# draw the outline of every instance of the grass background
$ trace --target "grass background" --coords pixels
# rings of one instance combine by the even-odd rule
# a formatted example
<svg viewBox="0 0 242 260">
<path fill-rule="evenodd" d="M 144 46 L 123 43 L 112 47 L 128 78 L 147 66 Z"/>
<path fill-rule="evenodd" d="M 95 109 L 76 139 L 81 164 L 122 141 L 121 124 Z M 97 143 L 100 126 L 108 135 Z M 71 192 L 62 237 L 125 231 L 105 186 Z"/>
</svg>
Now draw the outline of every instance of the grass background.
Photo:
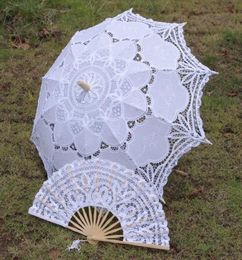
<svg viewBox="0 0 242 260">
<path fill-rule="evenodd" d="M 242 259 L 242 148 L 241 144 L 242 130 L 241 98 L 242 90 L 241 68 L 242 46 L 242 1 L 223 0 L 189 0 L 185 1 L 165 0 L 138 0 L 134 1 L 106 0 L 99 1 L 91 0 L 17 0 L 7 1 L 1 0 L 0 5 L 0 92 L 0 254 L 0 259 L 178 259 Z M 33 145 L 29 141 L 40 85 L 40 80 L 75 31 L 94 25 L 107 17 L 111 17 L 131 7 L 141 15 L 166 22 L 188 22 L 185 28 L 185 35 L 188 46 L 192 48 L 193 52 L 203 63 L 219 73 L 207 85 L 203 99 L 202 112 L 207 137 L 213 142 L 213 146 L 202 145 L 195 149 L 180 160 L 178 168 L 190 174 L 186 178 L 174 172 L 170 178 L 165 190 L 165 199 L 167 204 L 164 208 L 169 222 L 171 242 L 171 250 L 167 252 L 107 244 L 92 245 L 84 244 L 80 252 L 67 252 L 66 249 L 73 239 L 78 239 L 79 235 L 26 214 L 35 195 L 46 177 L 42 164 Z"/>
</svg>

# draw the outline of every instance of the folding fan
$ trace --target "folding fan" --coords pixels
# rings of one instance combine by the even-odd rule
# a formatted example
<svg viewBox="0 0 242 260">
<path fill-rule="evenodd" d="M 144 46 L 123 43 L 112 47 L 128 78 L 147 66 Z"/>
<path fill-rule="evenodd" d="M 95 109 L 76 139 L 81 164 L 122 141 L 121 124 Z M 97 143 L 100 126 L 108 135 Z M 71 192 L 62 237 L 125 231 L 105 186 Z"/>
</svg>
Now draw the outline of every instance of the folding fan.
<svg viewBox="0 0 242 260">
<path fill-rule="evenodd" d="M 106 160 L 95 159 L 86 161 L 76 161 L 66 165 L 58 171 L 53 174 L 43 185 L 36 196 L 32 206 L 29 210 L 29 214 L 62 226 L 85 236 L 89 242 L 100 241 L 124 244 L 168 250 L 169 246 L 168 228 L 164 212 L 154 189 L 142 178 L 131 171 L 116 163 Z"/>
</svg>

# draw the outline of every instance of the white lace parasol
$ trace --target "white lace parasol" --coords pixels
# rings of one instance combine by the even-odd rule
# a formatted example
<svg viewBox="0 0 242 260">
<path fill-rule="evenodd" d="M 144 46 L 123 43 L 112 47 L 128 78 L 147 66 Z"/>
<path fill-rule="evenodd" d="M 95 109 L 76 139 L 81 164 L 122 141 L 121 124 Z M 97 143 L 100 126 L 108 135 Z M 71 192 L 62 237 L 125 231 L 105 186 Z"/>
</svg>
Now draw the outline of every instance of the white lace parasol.
<svg viewBox="0 0 242 260">
<path fill-rule="evenodd" d="M 48 72 L 43 78 L 35 121 L 32 135 L 32 139 L 37 147 L 49 176 L 65 164 L 81 158 L 90 159 L 97 157 L 114 161 L 134 170 L 148 182 L 154 184 L 161 196 L 168 176 L 180 157 L 192 148 L 203 142 L 208 143 L 204 133 L 199 111 L 203 89 L 210 76 L 214 73 L 196 59 L 186 46 L 183 34 L 183 24 L 157 22 L 134 14 L 129 10 L 113 18 L 107 19 L 100 24 L 89 29 L 78 32 L 74 35 Z"/>
<path fill-rule="evenodd" d="M 65 227 L 81 234 L 87 237 L 88 241 L 102 241 L 148 247 L 160 249 L 169 249 L 169 242 L 167 222 L 165 219 L 165 215 L 154 188 L 149 185 L 145 180 L 128 169 L 116 163 L 105 160 L 94 159 L 92 160 L 80 160 L 66 165 L 61 169 L 53 174 L 43 185 L 36 196 L 32 206 L 29 210 L 30 214 L 40 218 Z"/>
</svg>

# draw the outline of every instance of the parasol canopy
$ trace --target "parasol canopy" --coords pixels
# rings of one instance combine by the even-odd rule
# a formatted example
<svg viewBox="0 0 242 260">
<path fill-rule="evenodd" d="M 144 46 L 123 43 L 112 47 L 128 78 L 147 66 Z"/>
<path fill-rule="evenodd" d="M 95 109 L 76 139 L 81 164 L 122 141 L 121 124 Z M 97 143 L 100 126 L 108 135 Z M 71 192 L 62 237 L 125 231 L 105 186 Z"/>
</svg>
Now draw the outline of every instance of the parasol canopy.
<svg viewBox="0 0 242 260">
<path fill-rule="evenodd" d="M 205 136 L 199 111 L 203 89 L 210 76 L 215 73 L 199 62 L 191 53 L 184 40 L 183 29 L 184 24 L 156 22 L 150 19 L 146 19 L 129 10 L 113 18 L 109 18 L 98 25 L 76 33 L 64 49 L 42 80 L 40 95 L 32 135 L 32 140 L 35 144 L 44 163 L 48 176 L 68 163 L 81 158 L 86 160 L 96 158 L 111 160 L 133 170 L 157 188 L 158 194 L 162 196 L 164 186 L 170 173 L 180 157 L 192 148 L 202 143 L 209 143 Z"/>
</svg>

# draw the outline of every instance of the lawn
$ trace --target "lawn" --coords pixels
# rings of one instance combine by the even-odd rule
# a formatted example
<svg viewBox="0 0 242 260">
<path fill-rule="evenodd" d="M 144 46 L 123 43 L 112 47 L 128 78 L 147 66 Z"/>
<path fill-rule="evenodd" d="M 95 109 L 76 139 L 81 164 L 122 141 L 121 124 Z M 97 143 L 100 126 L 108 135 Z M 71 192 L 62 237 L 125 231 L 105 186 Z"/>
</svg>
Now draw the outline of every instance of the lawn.
<svg viewBox="0 0 242 260">
<path fill-rule="evenodd" d="M 97 1 L 73 0 L 17 0 L 13 1 L 1 0 L 0 5 L 0 92 L 0 251 L 0 259 L 178 259 L 242 259 L 242 108 L 241 104 L 242 88 L 241 68 L 242 60 L 242 2 L 234 0 L 185 0 L 137 0 L 132 1 L 110 0 Z M 179 161 L 178 169 L 186 172 L 189 176 L 182 176 L 174 171 L 165 189 L 165 199 L 167 203 L 164 207 L 169 224 L 171 241 L 171 250 L 167 252 L 111 244 L 83 245 L 80 252 L 68 252 L 66 249 L 74 239 L 80 238 L 77 234 L 28 215 L 27 211 L 46 176 L 42 163 L 34 146 L 29 140 L 36 108 L 41 79 L 69 39 L 76 31 L 97 24 L 107 17 L 111 17 L 132 7 L 140 15 L 167 22 L 186 22 L 185 35 L 188 45 L 196 56 L 206 65 L 219 73 L 210 80 L 205 90 L 201 110 L 207 136 L 213 145 L 201 145 L 190 152 Z"/>
</svg>

